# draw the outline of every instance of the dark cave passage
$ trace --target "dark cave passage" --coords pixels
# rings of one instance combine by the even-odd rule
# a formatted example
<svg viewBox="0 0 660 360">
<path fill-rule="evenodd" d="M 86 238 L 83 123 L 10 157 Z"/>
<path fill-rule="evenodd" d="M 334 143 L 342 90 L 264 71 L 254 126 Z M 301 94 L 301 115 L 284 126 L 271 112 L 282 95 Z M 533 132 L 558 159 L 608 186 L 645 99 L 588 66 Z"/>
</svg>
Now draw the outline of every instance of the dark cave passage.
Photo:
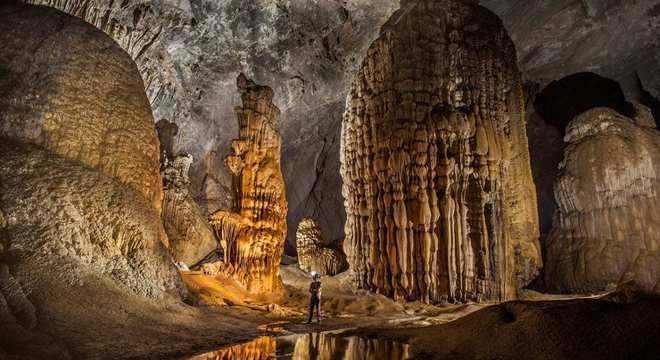
<svg viewBox="0 0 660 360">
<path fill-rule="evenodd" d="M 634 106 L 627 101 L 618 82 L 590 72 L 583 72 L 570 75 L 550 83 L 539 93 L 535 100 L 534 105 L 539 115 L 548 123 L 563 131 L 573 118 L 586 111 L 598 107 L 608 107 L 613 109 L 625 116 L 634 117 L 635 113 Z"/>
</svg>

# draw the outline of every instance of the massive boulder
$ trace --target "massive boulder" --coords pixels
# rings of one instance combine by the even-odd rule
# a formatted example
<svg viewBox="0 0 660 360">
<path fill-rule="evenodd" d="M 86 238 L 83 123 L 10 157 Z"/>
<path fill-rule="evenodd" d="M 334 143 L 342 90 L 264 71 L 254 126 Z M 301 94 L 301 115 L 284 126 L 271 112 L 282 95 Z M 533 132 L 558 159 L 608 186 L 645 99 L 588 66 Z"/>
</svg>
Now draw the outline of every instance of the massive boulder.
<svg viewBox="0 0 660 360">
<path fill-rule="evenodd" d="M 286 224 L 287 205 L 283 175 L 280 168 L 281 140 L 279 129 L 279 110 L 272 102 L 274 93 L 270 87 L 258 85 L 241 74 L 237 80 L 237 86 L 242 98 L 242 106 L 236 106 L 236 111 L 239 128 L 239 137 L 232 142 L 233 153 L 225 159 L 234 177 L 233 183 L 235 204 L 234 211 L 218 211 L 209 218 L 219 234 L 225 256 L 225 265 L 222 271 L 235 279 L 253 294 L 280 295 L 282 290 L 282 283 L 279 273 L 280 260 L 283 253 L 287 229 Z"/>
<path fill-rule="evenodd" d="M 0 223 L 0 306 L 2 344 L 21 344 L 7 349 L 20 353 L 29 349 L 40 348 L 44 358 L 60 358 L 68 351 L 39 333 L 43 330 L 54 337 L 74 337 L 90 328 L 112 325 L 117 326 L 117 314 L 134 313 L 160 304 L 177 303 L 185 291 L 165 245 L 167 241 L 159 215 L 162 186 L 159 170 L 158 141 L 150 111 L 138 72 L 128 55 L 103 33 L 81 20 L 53 9 L 4 2 L 0 7 L 0 101 L 0 209 L 3 219 Z M 92 317 L 100 323 L 89 323 Z"/>
<path fill-rule="evenodd" d="M 0 56 L 0 127 L 0 136 L 40 145 L 59 155 L 75 160 L 115 178 L 136 190 L 156 208 L 160 209 L 162 194 L 159 170 L 159 146 L 150 105 L 143 88 L 140 75 L 133 61 L 112 39 L 83 21 L 49 9 L 15 4 L 8 2 L 1 7 L 0 40 L 3 46 Z"/>
<path fill-rule="evenodd" d="M 515 49 L 497 16 L 470 1 L 422 1 L 406 1 L 383 28 L 380 37 L 372 44 L 354 81 L 343 120 L 341 170 L 347 216 L 345 250 L 359 286 L 398 298 L 436 302 L 440 301 L 501 300 L 515 298 L 517 290 L 533 279 L 541 265 L 535 190 L 531 177 L 520 76 L 516 64 Z"/>
<path fill-rule="evenodd" d="M 589 292 L 601 290 L 613 284 L 632 280 L 645 291 L 660 292 L 660 198 L 660 135 L 647 108 L 638 107 L 638 117 L 632 120 L 608 108 L 597 108 L 581 114 L 569 124 L 564 140 L 568 143 L 555 185 L 555 195 L 558 205 L 553 227 L 547 242 L 545 281 L 551 290 L 566 292 Z"/>
<path fill-rule="evenodd" d="M 312 218 L 305 218 L 299 224 L 296 233 L 296 241 L 298 257 L 298 261 L 300 268 L 308 272 L 317 272 L 324 275 L 336 275 L 348 269 L 348 264 L 346 260 L 346 256 L 338 249 L 328 247 L 323 238 L 320 226 L 318 221 Z"/>
<path fill-rule="evenodd" d="M 137 192 L 116 179 L 39 147 L 2 138 L 0 150 L 0 204 L 7 220 L 6 231 L 11 242 L 9 249 L 13 251 L 12 262 L 9 267 L 14 277 L 41 302 L 47 304 L 49 289 L 64 289 L 85 286 L 113 286 L 121 288 L 127 293 L 147 298 L 160 299 L 170 294 L 178 296 L 183 294 L 183 289 L 169 254 L 160 240 L 162 226 L 158 215 L 147 201 Z"/>
</svg>

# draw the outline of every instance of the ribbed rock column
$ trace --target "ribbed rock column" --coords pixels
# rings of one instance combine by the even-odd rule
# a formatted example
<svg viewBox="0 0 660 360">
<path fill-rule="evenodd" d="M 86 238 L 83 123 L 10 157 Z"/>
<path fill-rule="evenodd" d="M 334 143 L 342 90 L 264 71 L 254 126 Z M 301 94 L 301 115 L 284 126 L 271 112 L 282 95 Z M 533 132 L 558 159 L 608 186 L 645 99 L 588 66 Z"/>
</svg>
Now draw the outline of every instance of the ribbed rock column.
<svg viewBox="0 0 660 360">
<path fill-rule="evenodd" d="M 471 1 L 406 1 L 383 28 L 380 36 L 371 46 L 352 84 L 343 121 L 341 154 L 343 186 L 347 216 L 345 250 L 359 286 L 396 298 L 431 302 L 512 299 L 518 288 L 532 280 L 541 265 L 535 192 L 531 175 L 519 72 L 517 68 L 515 49 L 498 17 Z"/>
<path fill-rule="evenodd" d="M 323 237 L 319 223 L 316 219 L 310 218 L 305 218 L 299 224 L 296 233 L 296 244 L 300 268 L 308 272 L 318 272 L 324 275 L 335 275 L 347 270 L 348 266 L 345 255 L 340 251 L 333 248 L 325 247 Z"/>
<path fill-rule="evenodd" d="M 238 78 L 237 83 L 244 106 L 236 108 L 239 125 L 239 138 L 232 142 L 232 153 L 225 161 L 234 176 L 235 212 L 220 211 L 212 215 L 210 220 L 218 232 L 225 251 L 225 272 L 239 281 L 251 292 L 257 294 L 280 294 L 283 285 L 279 274 L 279 265 L 286 236 L 286 223 L 287 205 L 283 178 L 280 166 L 281 138 L 279 132 L 279 109 L 272 103 L 273 91 L 270 87 L 257 85 L 242 74 Z"/>
</svg>

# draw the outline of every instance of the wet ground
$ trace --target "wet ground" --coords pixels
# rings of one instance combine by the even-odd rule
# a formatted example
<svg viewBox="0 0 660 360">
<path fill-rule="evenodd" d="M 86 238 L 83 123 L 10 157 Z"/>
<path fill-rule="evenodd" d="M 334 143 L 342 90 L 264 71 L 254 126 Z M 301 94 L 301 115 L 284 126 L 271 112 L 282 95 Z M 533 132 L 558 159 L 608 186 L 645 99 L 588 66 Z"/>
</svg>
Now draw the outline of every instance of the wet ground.
<svg viewBox="0 0 660 360">
<path fill-rule="evenodd" d="M 277 359 L 305 360 L 309 359 L 330 360 L 355 359 L 374 360 L 401 360 L 412 359 L 412 354 L 409 345 L 399 341 L 358 336 L 345 336 L 340 332 L 318 332 L 305 334 L 294 334 L 275 337 L 261 337 L 247 343 L 226 347 L 214 351 L 183 358 L 187 360 L 233 360 L 252 359 L 256 360 Z"/>
</svg>

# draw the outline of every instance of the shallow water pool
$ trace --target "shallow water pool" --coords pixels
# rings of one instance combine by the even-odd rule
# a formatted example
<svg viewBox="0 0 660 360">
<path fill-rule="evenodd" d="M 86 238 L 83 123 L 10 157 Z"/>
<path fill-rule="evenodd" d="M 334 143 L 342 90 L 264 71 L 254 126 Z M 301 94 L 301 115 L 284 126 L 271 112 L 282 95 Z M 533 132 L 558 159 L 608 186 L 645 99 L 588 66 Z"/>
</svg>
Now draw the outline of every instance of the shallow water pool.
<svg viewBox="0 0 660 360">
<path fill-rule="evenodd" d="M 315 360 L 399 360 L 412 359 L 410 345 L 390 340 L 373 339 L 356 336 L 343 336 L 339 333 L 333 332 L 320 333 L 298 334 L 275 337 L 260 337 L 248 343 L 227 347 L 189 358 L 189 360 L 264 360 L 281 359 L 304 360 L 308 359 Z"/>
</svg>

